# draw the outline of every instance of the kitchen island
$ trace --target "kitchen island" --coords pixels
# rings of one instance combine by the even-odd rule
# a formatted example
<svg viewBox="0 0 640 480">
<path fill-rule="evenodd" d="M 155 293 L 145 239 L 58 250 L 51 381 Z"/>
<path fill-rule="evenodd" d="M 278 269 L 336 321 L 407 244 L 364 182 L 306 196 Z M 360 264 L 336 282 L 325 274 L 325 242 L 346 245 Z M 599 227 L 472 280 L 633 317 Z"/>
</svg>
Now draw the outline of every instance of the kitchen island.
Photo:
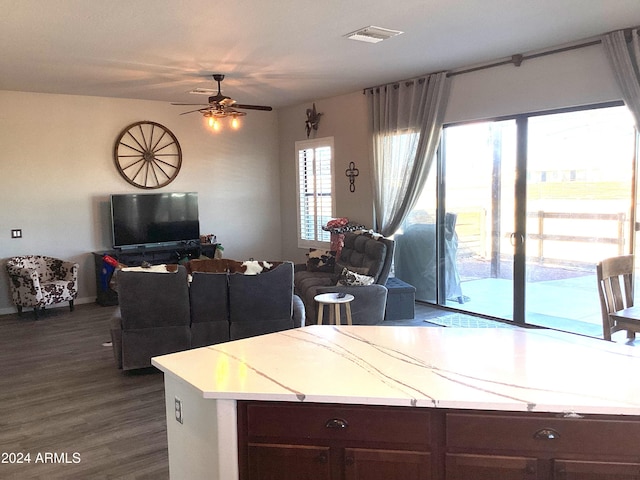
<svg viewBox="0 0 640 480">
<path fill-rule="evenodd" d="M 446 480 L 481 478 L 580 479 L 589 471 L 589 479 L 640 479 L 640 382 L 635 378 L 640 370 L 640 352 L 634 347 L 551 331 L 513 328 L 473 329 L 373 326 L 311 326 L 153 358 L 152 364 L 164 372 L 170 472 L 172 480 L 208 478 L 223 480 L 267 478 L 392 478 L 388 472 L 400 472 L 396 478 Z"/>
</svg>

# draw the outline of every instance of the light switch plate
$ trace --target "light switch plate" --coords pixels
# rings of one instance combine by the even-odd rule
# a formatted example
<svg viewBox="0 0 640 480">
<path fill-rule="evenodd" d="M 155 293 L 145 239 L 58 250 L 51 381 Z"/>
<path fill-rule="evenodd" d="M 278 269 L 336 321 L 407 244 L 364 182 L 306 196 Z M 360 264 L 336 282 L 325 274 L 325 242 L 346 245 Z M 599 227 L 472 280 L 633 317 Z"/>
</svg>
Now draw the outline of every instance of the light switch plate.
<svg viewBox="0 0 640 480">
<path fill-rule="evenodd" d="M 12 229 L 11 232 L 11 238 L 22 238 L 22 230 L 20 229 Z"/>
</svg>

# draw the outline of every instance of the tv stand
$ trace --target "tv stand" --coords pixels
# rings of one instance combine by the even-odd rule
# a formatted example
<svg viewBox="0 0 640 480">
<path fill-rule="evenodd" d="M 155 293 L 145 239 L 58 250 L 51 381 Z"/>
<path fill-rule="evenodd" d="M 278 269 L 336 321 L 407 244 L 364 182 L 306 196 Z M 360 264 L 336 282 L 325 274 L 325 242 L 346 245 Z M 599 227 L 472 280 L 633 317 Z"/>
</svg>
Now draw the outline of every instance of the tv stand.
<svg viewBox="0 0 640 480">
<path fill-rule="evenodd" d="M 185 259 L 194 259 L 204 255 L 213 259 L 218 244 L 182 244 L 180 245 L 148 246 L 92 252 L 94 257 L 96 286 L 97 297 L 96 302 L 103 306 L 118 305 L 118 293 L 109 286 L 111 275 L 104 279 L 103 264 L 103 256 L 108 255 L 114 258 L 119 262 L 128 266 L 140 266 L 144 261 L 154 265 L 172 263 L 177 263 Z"/>
</svg>

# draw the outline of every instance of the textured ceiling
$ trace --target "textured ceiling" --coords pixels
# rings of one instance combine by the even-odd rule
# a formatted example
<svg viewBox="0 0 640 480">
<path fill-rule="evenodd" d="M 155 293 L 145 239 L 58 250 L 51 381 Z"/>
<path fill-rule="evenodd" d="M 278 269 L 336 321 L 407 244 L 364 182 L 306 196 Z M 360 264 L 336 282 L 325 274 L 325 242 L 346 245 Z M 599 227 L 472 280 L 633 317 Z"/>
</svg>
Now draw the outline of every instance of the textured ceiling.
<svg viewBox="0 0 640 480">
<path fill-rule="evenodd" d="M 356 91 L 363 88 L 441 70 L 457 68 L 592 37 L 611 30 L 640 25 L 640 0 L 397 0 L 232 0 L 0 0 L 0 90 L 9 90 L 144 99 L 171 102 L 198 102 L 206 98 L 186 93 L 195 88 L 215 88 L 211 73 L 224 73 L 223 93 L 243 103 L 264 104 L 280 107 Z M 406 32 L 378 45 L 347 40 L 344 35 L 369 24 Z"/>
</svg>

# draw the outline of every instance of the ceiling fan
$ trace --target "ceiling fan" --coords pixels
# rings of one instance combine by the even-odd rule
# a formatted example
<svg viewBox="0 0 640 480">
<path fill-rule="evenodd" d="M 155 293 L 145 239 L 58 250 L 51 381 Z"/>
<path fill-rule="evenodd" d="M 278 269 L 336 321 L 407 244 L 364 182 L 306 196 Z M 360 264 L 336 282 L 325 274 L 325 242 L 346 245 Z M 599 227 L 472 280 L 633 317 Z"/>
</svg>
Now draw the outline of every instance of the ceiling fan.
<svg viewBox="0 0 640 480">
<path fill-rule="evenodd" d="M 231 98 L 221 94 L 221 83 L 226 76 L 222 74 L 212 74 L 213 78 L 217 83 L 217 94 L 208 97 L 208 104 L 180 103 L 172 103 L 172 105 L 187 106 L 200 106 L 200 108 L 181 113 L 183 115 L 196 112 L 200 112 L 204 117 L 208 118 L 209 126 L 214 127 L 219 126 L 218 119 L 226 117 L 232 117 L 232 126 L 237 129 L 237 117 L 245 116 L 246 112 L 241 111 L 237 109 L 248 110 L 272 111 L 272 107 L 270 106 L 239 104 Z"/>
</svg>

